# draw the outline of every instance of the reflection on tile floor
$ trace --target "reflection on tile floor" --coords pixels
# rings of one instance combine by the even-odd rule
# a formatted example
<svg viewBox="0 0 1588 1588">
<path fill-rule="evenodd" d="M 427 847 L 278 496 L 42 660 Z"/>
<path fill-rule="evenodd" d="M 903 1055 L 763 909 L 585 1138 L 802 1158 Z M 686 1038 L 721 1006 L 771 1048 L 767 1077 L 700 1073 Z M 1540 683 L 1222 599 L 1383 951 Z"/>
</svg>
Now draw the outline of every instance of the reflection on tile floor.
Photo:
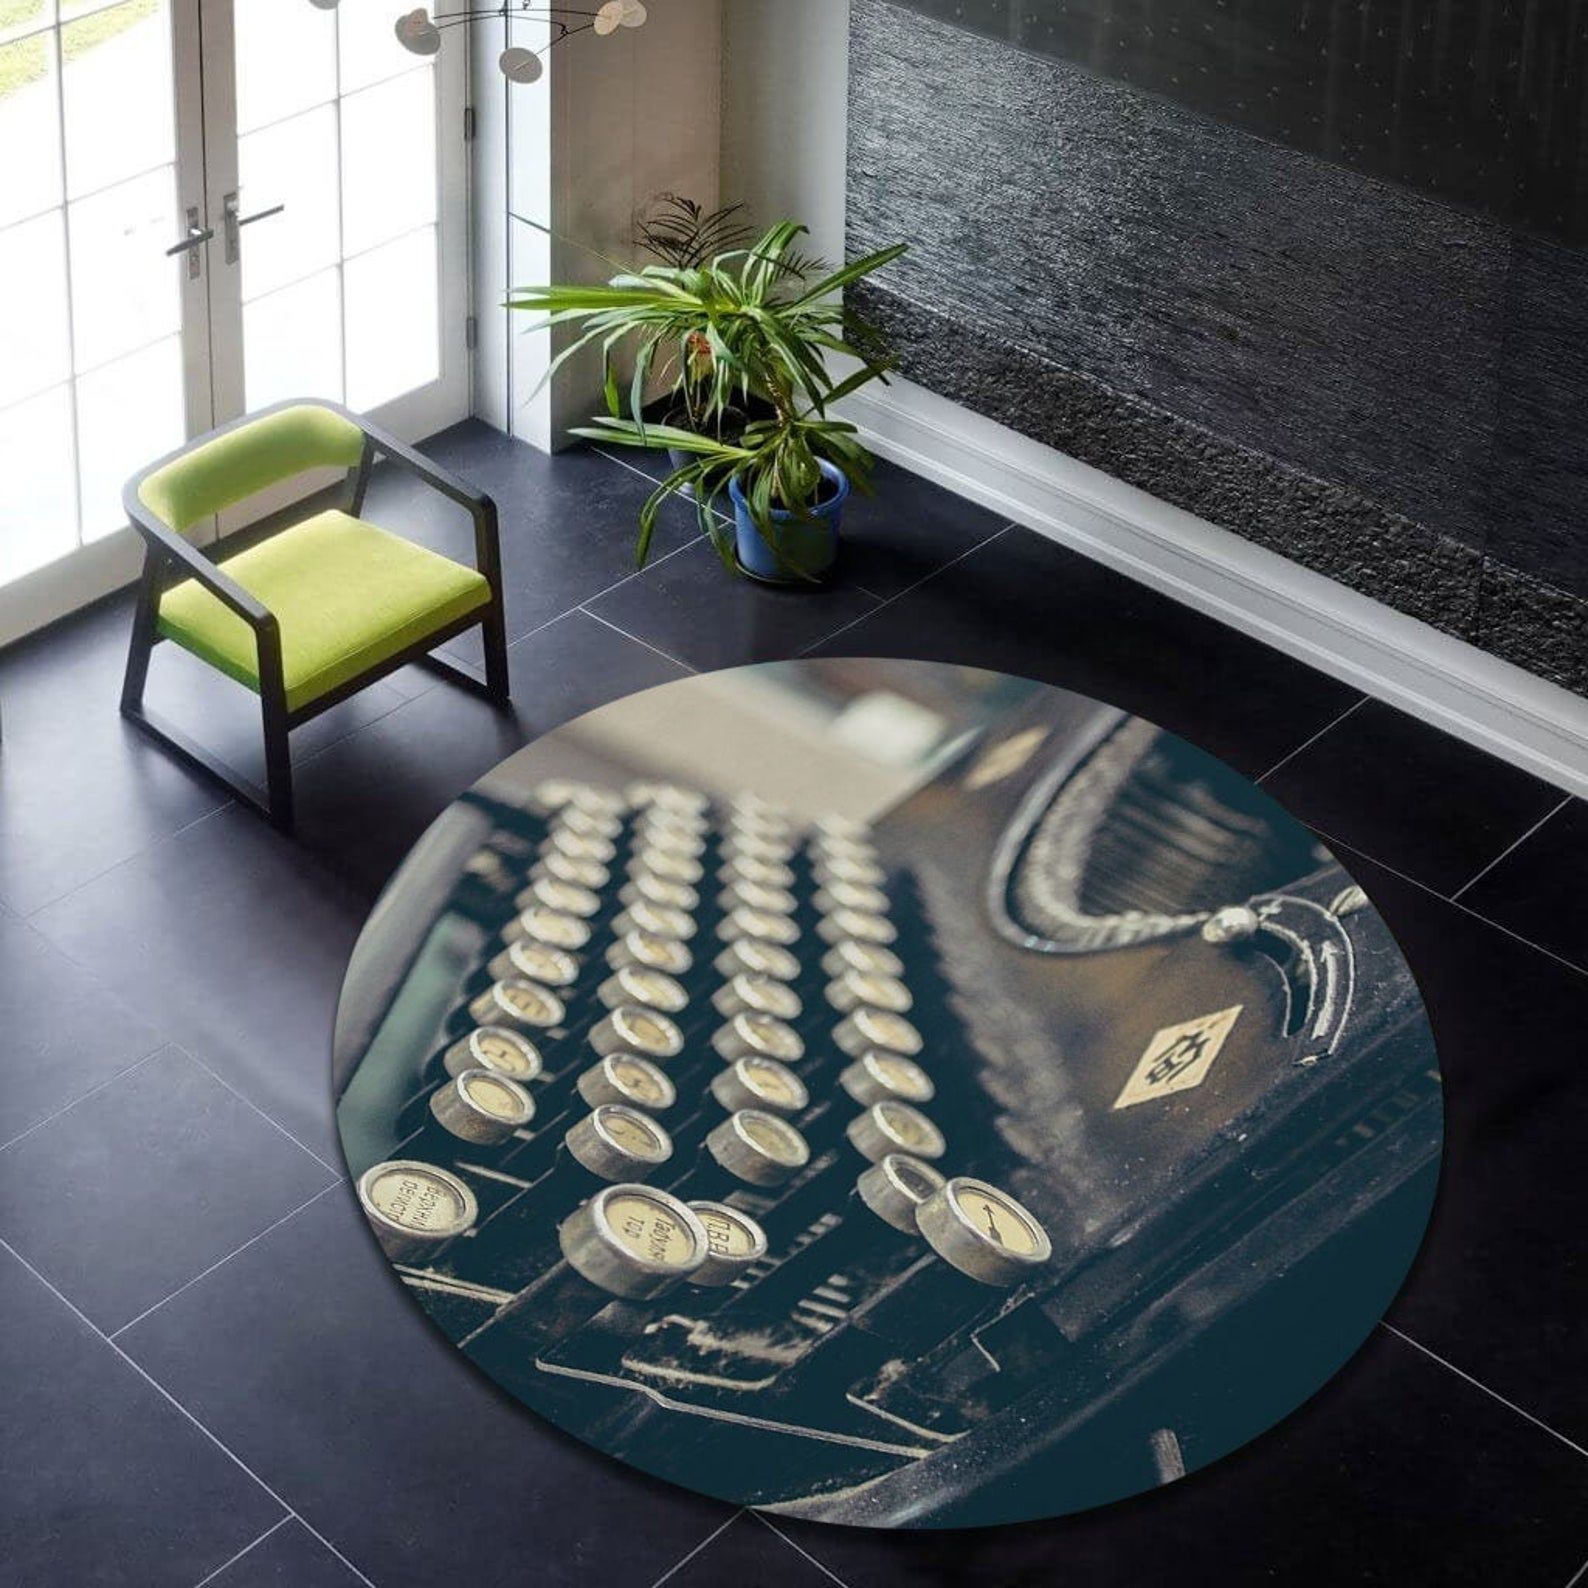
<svg viewBox="0 0 1588 1588">
<path fill-rule="evenodd" d="M 1588 1469 L 1588 1396 L 1583 1392 L 1578 1160 L 1588 1121 L 1579 1036 L 1588 1020 L 1588 948 L 1580 886 L 1588 827 L 1583 805 L 1143 587 L 892 468 L 861 510 L 841 586 L 812 599 L 726 583 L 682 512 L 668 524 L 651 568 L 632 572 L 629 524 L 649 485 L 633 467 L 589 452 L 548 460 L 471 423 L 437 438 L 432 450 L 499 497 L 509 578 L 515 711 L 504 716 L 411 668 L 299 737 L 300 837 L 287 842 L 123 728 L 114 708 L 129 612 L 118 598 L 0 655 L 0 1026 L 9 1061 L 0 1120 L 0 1233 L 7 1571 L 26 1584 L 514 1584 L 923 1584 L 1156 1582 L 1170 1559 L 1181 1583 L 1522 1583 L 1565 1588 L 1588 1554 L 1578 1516 Z M 1433 1014 L 1448 1089 L 1448 1160 L 1430 1238 L 1385 1327 L 1329 1388 L 1267 1437 L 1174 1488 L 1091 1516 L 979 1535 L 879 1536 L 745 1516 L 628 1472 L 576 1445 L 507 1401 L 440 1343 L 376 1257 L 342 1185 L 327 1082 L 330 1026 L 344 958 L 385 876 L 448 801 L 509 751 L 581 711 L 686 671 L 803 652 L 915 656 L 1005 669 L 1109 699 L 1198 740 L 1265 785 L 1332 841 L 1398 932 Z M 254 754 L 252 697 L 162 657 L 166 706 L 239 764 Z M 440 515 L 412 520 L 440 546 L 468 529 Z M 383 510 L 433 511 L 386 483 Z"/>
</svg>

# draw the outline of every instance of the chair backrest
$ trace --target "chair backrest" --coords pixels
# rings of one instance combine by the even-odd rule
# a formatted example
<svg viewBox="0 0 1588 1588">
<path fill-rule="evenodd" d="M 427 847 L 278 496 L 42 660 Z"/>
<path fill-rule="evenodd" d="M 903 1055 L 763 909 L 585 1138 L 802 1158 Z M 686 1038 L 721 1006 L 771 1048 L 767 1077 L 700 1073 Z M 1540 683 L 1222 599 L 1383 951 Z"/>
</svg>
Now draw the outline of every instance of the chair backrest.
<svg viewBox="0 0 1588 1588">
<path fill-rule="evenodd" d="M 135 487 L 141 504 L 180 533 L 203 519 L 279 481 L 321 467 L 353 468 L 361 461 L 365 440 L 362 430 L 343 413 L 317 404 L 303 403 L 272 410 L 202 440 L 145 476 Z"/>
</svg>

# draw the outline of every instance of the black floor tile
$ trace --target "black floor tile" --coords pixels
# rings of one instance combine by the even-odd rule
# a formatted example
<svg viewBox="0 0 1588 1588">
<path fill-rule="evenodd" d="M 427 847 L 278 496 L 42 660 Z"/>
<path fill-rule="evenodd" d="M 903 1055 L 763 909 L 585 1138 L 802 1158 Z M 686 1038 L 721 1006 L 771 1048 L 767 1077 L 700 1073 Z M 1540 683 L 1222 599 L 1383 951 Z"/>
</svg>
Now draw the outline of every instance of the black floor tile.
<svg viewBox="0 0 1588 1588">
<path fill-rule="evenodd" d="M 167 1048 L 0 1152 L 0 1235 L 101 1329 L 110 1334 L 332 1183 L 330 1171 L 185 1053 Z"/>
<path fill-rule="evenodd" d="M 290 1518 L 207 1581 L 204 1588 L 353 1588 L 361 1580 L 352 1570 L 297 1520 Z"/>
<path fill-rule="evenodd" d="M 8 1252 L 0 1251 L 0 1424 L 5 1430 L 4 1562 L 0 1572 L 8 1582 L 34 1587 L 197 1583 L 279 1519 L 283 1508 Z"/>
<path fill-rule="evenodd" d="M 1445 1161 L 1429 1235 L 1389 1318 L 1408 1335 L 1588 1449 L 1588 1385 L 1580 1366 L 1588 1356 L 1588 1324 L 1581 1302 L 1588 1280 L 1580 1227 L 1582 1141 L 1588 1138 L 1588 1087 L 1582 1079 L 1582 1031 L 1588 1027 L 1588 978 L 1347 850 L 1340 860 L 1366 888 L 1398 939 L 1424 994 L 1438 1047 L 1446 1104 Z"/>
<path fill-rule="evenodd" d="M 140 1019 L 94 975 L 68 960 L 29 925 L 0 910 L 0 1029 L 6 1060 L 3 1086 L 0 1090 L 0 1145 L 5 1143 L 154 1051 L 162 1041 L 153 1026 Z"/>
<path fill-rule="evenodd" d="M 7 650 L 0 658 L 0 702 L 4 732 L 0 761 L 0 901 L 27 915 L 224 803 L 227 797 L 205 778 L 181 766 L 118 715 L 131 605 L 120 600 L 93 609 Z"/>
<path fill-rule="evenodd" d="M 509 640 L 517 639 L 633 572 L 638 510 L 649 493 L 645 480 L 585 447 L 550 456 L 471 419 L 425 442 L 424 451 L 454 472 L 493 495 L 499 510 Z M 391 474 L 375 482 L 365 515 L 395 531 L 408 532 L 461 561 L 473 561 L 472 525 L 466 513 L 433 493 L 417 491 L 404 476 Z M 653 556 L 661 556 L 693 539 L 698 532 L 693 510 L 681 502 L 663 509 L 653 544 Z M 447 647 L 475 662 L 481 657 L 477 635 L 473 630 Z"/>
<path fill-rule="evenodd" d="M 758 585 L 727 571 L 710 545 L 701 542 L 658 564 L 588 604 L 594 614 L 697 670 L 711 670 L 750 662 L 789 659 L 875 608 L 878 601 L 849 583 L 846 575 L 820 589 L 781 590 Z"/>
<path fill-rule="evenodd" d="M 252 812 L 234 807 L 211 817 L 130 861 L 39 914 L 33 923 L 66 954 L 95 970 L 127 1004 L 208 1065 L 328 1163 L 339 1163 L 329 1092 L 329 1037 L 343 970 L 368 904 L 295 843 L 280 836 Z"/>
<path fill-rule="evenodd" d="M 453 800 L 512 751 L 571 718 L 624 695 L 684 676 L 683 669 L 584 613 L 575 611 L 509 648 L 514 708 L 505 714 L 445 683 L 307 764 L 298 778 L 299 841 L 372 899 L 424 829 Z"/>
<path fill-rule="evenodd" d="M 1348 687 L 1032 532 L 1016 527 L 817 648 L 818 655 L 905 656 L 970 665 L 1037 679 L 1119 705 L 1180 734 L 1250 775 L 1260 775 L 1360 698 Z"/>
<path fill-rule="evenodd" d="M 1474 911 L 1583 968 L 1588 970 L 1588 892 L 1583 881 L 1588 872 L 1588 802 L 1573 800 L 1550 816 L 1546 823 L 1461 894 L 1461 902 Z"/>
<path fill-rule="evenodd" d="M 463 1361 L 411 1304 L 365 1230 L 348 1193 L 331 1193 L 128 1331 L 120 1342 L 361 1571 L 383 1588 L 429 1588 L 446 1581 L 482 1588 L 526 1583 L 646 1588 L 724 1520 L 728 1509 L 640 1477 L 569 1440 L 510 1401 Z M 291 1327 L 259 1328 L 262 1297 Z"/>
<path fill-rule="evenodd" d="M 756 1516 L 746 1511 L 735 1518 L 724 1530 L 665 1578 L 665 1588 L 806 1588 L 831 1588 L 832 1576 L 780 1536 Z"/>
<path fill-rule="evenodd" d="M 1277 770 L 1264 788 L 1307 824 L 1446 895 L 1458 889 L 1560 802 L 1559 790 L 1381 702 L 1368 701 Z"/>
<path fill-rule="evenodd" d="M 1560 1588 L 1582 1562 L 1585 1542 L 1578 1518 L 1588 1461 L 1383 1330 L 1378 1332 L 1328 1387 L 1262 1439 L 1171 1486 L 1123 1503 L 1055 1522 L 969 1532 L 886 1533 L 775 1520 L 780 1527 L 851 1588 L 997 1583 L 1003 1588 L 1099 1588 L 1162 1583 L 1243 1588 L 1302 1582 L 1392 1588 L 1415 1582 L 1450 1588 L 1483 1588 L 1501 1582 Z"/>
</svg>

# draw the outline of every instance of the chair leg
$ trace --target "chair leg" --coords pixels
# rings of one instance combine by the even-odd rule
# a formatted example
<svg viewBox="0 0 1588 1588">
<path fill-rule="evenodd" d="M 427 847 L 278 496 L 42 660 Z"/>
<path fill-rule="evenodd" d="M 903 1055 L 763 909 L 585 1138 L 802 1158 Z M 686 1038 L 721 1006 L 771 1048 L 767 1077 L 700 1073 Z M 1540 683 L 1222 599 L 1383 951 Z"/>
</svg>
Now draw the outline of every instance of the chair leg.
<svg viewBox="0 0 1588 1588">
<path fill-rule="evenodd" d="M 151 558 L 146 560 L 136 602 L 120 705 L 123 716 L 134 717 L 141 711 L 152 649 L 156 639 L 159 595 L 158 571 Z"/>
<path fill-rule="evenodd" d="M 267 779 L 268 813 L 271 823 L 282 833 L 290 835 L 294 827 L 294 813 L 291 764 L 287 715 L 284 701 L 262 690 L 262 715 Z"/>
<path fill-rule="evenodd" d="M 502 602 L 499 596 L 493 603 L 482 623 L 482 636 L 488 694 L 493 702 L 501 707 L 511 704 L 510 686 L 504 611 Z"/>
</svg>

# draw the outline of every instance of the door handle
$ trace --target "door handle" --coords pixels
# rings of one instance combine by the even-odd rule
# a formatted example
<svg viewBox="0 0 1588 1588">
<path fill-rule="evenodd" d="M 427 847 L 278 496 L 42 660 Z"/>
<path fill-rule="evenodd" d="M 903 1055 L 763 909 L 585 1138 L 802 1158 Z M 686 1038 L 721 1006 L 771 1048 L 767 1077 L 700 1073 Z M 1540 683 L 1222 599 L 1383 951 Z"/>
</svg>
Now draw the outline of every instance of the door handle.
<svg viewBox="0 0 1588 1588">
<path fill-rule="evenodd" d="M 280 203 L 245 216 L 239 214 L 239 193 L 234 191 L 225 195 L 223 201 L 223 217 L 225 229 L 225 259 L 228 264 L 236 264 L 240 258 L 240 232 L 243 227 L 284 212 L 285 204 Z"/>
<path fill-rule="evenodd" d="M 202 274 L 202 258 L 199 249 L 215 236 L 214 229 L 200 224 L 200 211 L 195 205 L 186 210 L 187 229 L 184 238 L 165 251 L 167 258 L 186 253 L 188 257 L 188 274 L 190 279 L 196 279 Z"/>
</svg>

